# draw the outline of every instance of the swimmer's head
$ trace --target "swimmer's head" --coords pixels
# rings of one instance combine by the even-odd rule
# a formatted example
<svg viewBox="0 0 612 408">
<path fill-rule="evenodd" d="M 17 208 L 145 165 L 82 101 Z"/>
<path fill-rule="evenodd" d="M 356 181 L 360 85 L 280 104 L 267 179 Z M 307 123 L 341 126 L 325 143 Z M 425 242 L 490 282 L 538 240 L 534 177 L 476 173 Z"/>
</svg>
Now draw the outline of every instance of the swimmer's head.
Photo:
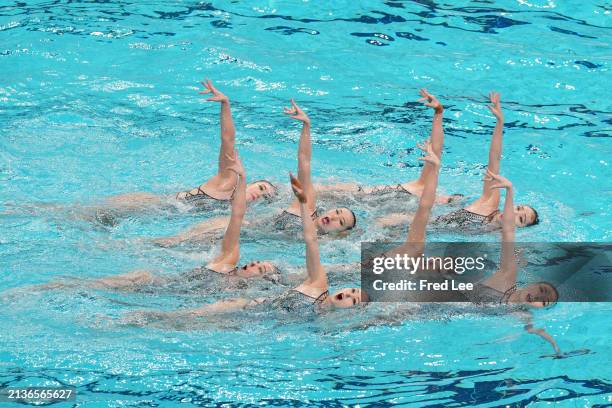
<svg viewBox="0 0 612 408">
<path fill-rule="evenodd" d="M 348 308 L 363 303 L 368 302 L 368 297 L 365 291 L 358 288 L 345 288 L 338 291 L 329 296 L 325 299 L 325 303 L 330 306 L 338 308 Z"/>
<path fill-rule="evenodd" d="M 514 209 L 515 223 L 516 227 L 526 227 L 536 225 L 540 222 L 538 213 L 533 207 L 526 205 L 517 205 Z M 503 215 L 500 211 L 497 216 L 501 222 Z"/>
<path fill-rule="evenodd" d="M 247 202 L 252 202 L 257 201 L 262 198 L 270 200 L 276 196 L 277 190 L 272 183 L 266 180 L 259 180 L 249 184 L 246 189 L 246 194 Z"/>
<path fill-rule="evenodd" d="M 257 261 L 244 265 L 237 270 L 236 275 L 243 278 L 260 278 L 268 280 L 274 283 L 279 283 L 281 274 L 279 270 L 269 261 Z"/>
<path fill-rule="evenodd" d="M 356 225 L 357 220 L 354 212 L 347 208 L 337 208 L 328 211 L 316 218 L 315 222 L 319 231 L 325 234 L 334 233 L 341 233 L 353 229 Z"/>
<path fill-rule="evenodd" d="M 521 289 L 517 289 L 514 295 L 520 303 L 523 303 L 535 308 L 544 308 L 554 306 L 559 298 L 558 290 L 551 284 L 547 282 L 538 282 Z"/>
</svg>

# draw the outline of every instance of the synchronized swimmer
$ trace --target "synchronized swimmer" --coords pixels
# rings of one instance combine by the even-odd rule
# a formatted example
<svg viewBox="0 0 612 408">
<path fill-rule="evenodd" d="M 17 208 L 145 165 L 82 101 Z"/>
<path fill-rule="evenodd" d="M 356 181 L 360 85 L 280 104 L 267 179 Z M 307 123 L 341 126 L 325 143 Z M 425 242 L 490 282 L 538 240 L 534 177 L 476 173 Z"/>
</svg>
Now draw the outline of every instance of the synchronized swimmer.
<svg viewBox="0 0 612 408">
<path fill-rule="evenodd" d="M 124 322 L 141 324 L 164 319 L 190 318 L 230 313 L 240 310 L 261 308 L 304 316 L 318 314 L 323 310 L 344 309 L 367 303 L 369 294 L 357 287 L 340 289 L 331 293 L 327 269 L 323 266 L 319 249 L 319 237 L 331 234 L 340 237 L 346 237 L 358 222 L 354 209 L 340 207 L 323 212 L 317 206 L 317 194 L 325 195 L 333 191 L 359 198 L 392 196 L 402 204 L 406 198 L 416 198 L 419 206 L 414 214 L 389 214 L 378 221 L 384 225 L 409 225 L 404 244 L 382 254 L 387 258 L 401 254 L 416 258 L 424 255 L 428 225 L 483 228 L 488 231 L 501 228 L 502 252 L 498 271 L 476 285 L 476 290 L 465 294 L 466 301 L 481 304 L 508 305 L 508 312 L 519 310 L 527 332 L 538 335 L 550 343 L 556 352 L 561 352 L 554 339 L 542 329 L 533 328 L 530 309 L 547 307 L 555 304 L 559 296 L 553 285 L 543 282 L 517 288 L 518 265 L 514 252 L 515 228 L 538 224 L 539 217 L 535 209 L 526 205 L 514 206 L 513 184 L 499 174 L 502 148 L 503 120 L 499 94 L 491 92 L 489 108 L 497 120 L 490 147 L 489 160 L 481 196 L 466 207 L 430 220 L 433 206 L 457 203 L 463 195 L 436 195 L 444 140 L 443 119 L 444 106 L 425 89 L 420 90 L 421 101 L 434 111 L 430 138 L 417 146 L 425 153 L 419 160 L 424 162 L 418 179 L 402 184 L 369 187 L 356 184 L 340 184 L 332 186 L 314 186 L 311 176 L 312 147 L 309 116 L 292 100 L 290 108 L 284 108 L 284 114 L 302 123 L 297 156 L 298 166 L 297 177 L 290 175 L 290 184 L 295 197 L 292 203 L 281 211 L 268 211 L 271 215 L 245 220 L 248 204 L 260 200 L 271 200 L 278 196 L 278 189 L 270 182 L 264 179 L 247 184 L 247 173 L 235 148 L 236 132 L 231 113 L 229 98 L 214 87 L 211 81 L 206 81 L 200 94 L 210 95 L 207 100 L 220 103 L 221 139 L 217 174 L 198 187 L 166 197 L 145 193 L 122 194 L 106 200 L 106 209 L 137 211 L 175 201 L 192 205 L 199 210 L 231 205 L 231 215 L 207 220 L 173 236 L 155 239 L 157 245 L 172 246 L 186 241 L 213 240 L 223 232 L 220 251 L 205 267 L 197 268 L 173 278 L 162 278 L 149 271 L 136 271 L 88 281 L 84 284 L 95 289 L 128 290 L 171 283 L 215 280 L 217 288 L 229 287 L 242 288 L 238 283 L 267 281 L 277 285 L 286 273 L 274 261 L 264 260 L 249 261 L 240 266 L 240 236 L 243 229 L 256 230 L 266 234 L 274 230 L 302 230 L 306 256 L 305 261 L 306 277 L 280 295 L 235 297 L 221 300 L 213 299 L 199 307 L 170 312 L 150 310 L 132 312 L 124 318 Z M 48 289 L 66 286 L 59 283 L 41 285 Z M 499 210 L 502 189 L 506 191 L 503 209 Z"/>
</svg>

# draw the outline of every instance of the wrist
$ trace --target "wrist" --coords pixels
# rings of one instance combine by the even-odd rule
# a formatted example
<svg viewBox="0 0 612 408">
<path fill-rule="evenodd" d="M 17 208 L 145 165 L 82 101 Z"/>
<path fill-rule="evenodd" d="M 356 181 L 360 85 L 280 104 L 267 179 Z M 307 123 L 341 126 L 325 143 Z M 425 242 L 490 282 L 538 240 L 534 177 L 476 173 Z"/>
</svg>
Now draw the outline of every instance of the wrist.
<svg viewBox="0 0 612 408">
<path fill-rule="evenodd" d="M 243 207 L 245 206 L 237 205 L 238 208 L 234 208 L 232 211 L 232 213 L 235 217 L 243 219 L 246 213 L 246 208 Z"/>
<path fill-rule="evenodd" d="M 441 104 L 439 104 L 434 110 L 436 114 L 442 114 L 444 110 L 444 106 Z"/>
</svg>

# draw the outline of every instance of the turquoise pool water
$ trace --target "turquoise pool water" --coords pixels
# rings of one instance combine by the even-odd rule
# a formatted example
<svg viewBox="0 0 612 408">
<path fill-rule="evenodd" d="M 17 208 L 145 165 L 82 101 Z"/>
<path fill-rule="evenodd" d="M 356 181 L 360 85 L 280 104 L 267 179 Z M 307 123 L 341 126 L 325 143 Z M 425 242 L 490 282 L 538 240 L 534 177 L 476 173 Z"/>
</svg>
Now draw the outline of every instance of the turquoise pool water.
<svg viewBox="0 0 612 408">
<path fill-rule="evenodd" d="M 145 268 L 171 275 L 203 263 L 215 248 L 161 249 L 141 239 L 174 233 L 208 215 L 194 212 L 164 213 L 128 218 L 116 226 L 106 229 L 72 216 L 77 205 L 94 203 L 110 195 L 134 191 L 169 193 L 199 184 L 215 171 L 218 142 L 218 106 L 204 103 L 197 93 L 198 81 L 208 76 L 232 99 L 238 147 L 251 179 L 268 178 L 284 184 L 288 170 L 294 170 L 298 128 L 280 113 L 292 96 L 307 109 L 313 121 L 314 175 L 318 181 L 398 182 L 414 178 L 419 172 L 413 145 L 429 133 L 430 113 L 415 103 L 418 88 L 426 86 L 445 103 L 445 149 L 439 189 L 474 196 L 479 193 L 493 122 L 484 104 L 489 89 L 501 91 L 506 123 L 502 173 L 514 181 L 518 201 L 536 206 L 543 223 L 517 232 L 518 241 L 610 241 L 610 156 L 610 4 L 603 2 L 532 0 L 441 3 L 432 1 L 302 2 L 98 2 L 60 1 L 0 2 L 0 113 L 3 123 L 0 139 L 0 305 L 0 385 L 5 386 L 66 384 L 78 387 L 78 406 L 269 405 L 318 406 L 546 406 L 556 401 L 564 406 L 603 406 L 611 403 L 609 304 L 562 304 L 535 316 L 573 357 L 553 360 L 548 344 L 522 333 L 522 323 L 508 318 L 475 316 L 424 316 L 367 310 L 353 317 L 341 312 L 308 322 L 242 316 L 199 323 L 191 327 L 125 327 L 115 322 L 127 312 L 144 308 L 173 309 L 207 302 L 196 294 L 118 294 L 82 288 L 58 291 L 27 291 L 22 287 L 66 277 L 91 278 Z M 366 227 L 377 209 L 359 206 L 360 232 L 343 241 L 322 241 L 321 252 L 327 263 L 344 263 L 359 260 L 359 241 L 386 238 L 383 231 Z M 279 259 L 286 267 L 303 265 L 301 241 L 262 240 L 243 242 L 242 259 Z M 497 240 L 496 236 L 469 237 L 437 232 L 430 240 Z M 334 289 L 359 280 L 357 275 L 331 277 Z"/>
</svg>

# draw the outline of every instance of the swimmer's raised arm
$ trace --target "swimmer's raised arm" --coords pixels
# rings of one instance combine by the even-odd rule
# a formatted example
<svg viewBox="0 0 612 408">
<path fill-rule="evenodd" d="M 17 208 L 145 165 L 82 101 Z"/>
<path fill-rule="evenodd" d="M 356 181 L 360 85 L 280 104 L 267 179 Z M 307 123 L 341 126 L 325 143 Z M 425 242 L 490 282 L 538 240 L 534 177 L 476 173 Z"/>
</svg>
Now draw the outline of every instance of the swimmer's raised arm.
<svg viewBox="0 0 612 408">
<path fill-rule="evenodd" d="M 303 123 L 300 138 L 298 150 L 298 179 L 307 198 L 307 202 L 311 213 L 316 209 L 316 193 L 311 178 L 311 170 L 312 148 L 310 128 L 311 128 L 310 120 L 306 113 L 291 99 L 292 108 L 284 108 L 284 113 L 292 118 Z"/>
<path fill-rule="evenodd" d="M 411 243 L 424 243 L 426 228 L 432 208 L 435 203 L 435 196 L 438 183 L 438 179 L 440 164 L 440 159 L 435 153 L 431 143 L 427 142 L 425 145 L 419 145 L 419 148 L 427 153 L 427 155 L 418 159 L 425 162 L 425 166 L 431 169 L 425 182 L 424 189 L 419 201 L 419 205 L 409 229 L 406 242 Z"/>
<path fill-rule="evenodd" d="M 200 83 L 206 88 L 198 93 L 201 94 L 213 94 L 207 100 L 221 103 L 220 115 L 221 133 L 221 146 L 219 154 L 218 174 L 220 175 L 232 165 L 234 154 L 235 136 L 236 132 L 232 117 L 229 98 L 214 87 L 209 79 Z"/>
<path fill-rule="evenodd" d="M 490 184 L 490 189 L 506 189 L 506 194 L 502 219 L 502 242 L 514 244 L 515 236 L 515 230 L 516 226 L 514 218 L 513 189 L 512 183 L 507 179 L 488 170 L 487 174 L 491 180 L 486 181 Z"/>
<path fill-rule="evenodd" d="M 230 219 L 222 241 L 221 252 L 211 263 L 211 265 L 230 265 L 235 267 L 238 262 L 240 255 L 240 235 L 241 227 L 246 211 L 246 174 L 243 166 L 238 156 L 237 152 L 234 152 L 233 165 L 227 169 L 234 172 L 238 175 L 239 181 L 232 202 Z"/>
<path fill-rule="evenodd" d="M 424 88 L 419 91 L 421 98 L 417 101 L 423 102 L 425 106 L 432 108 L 434 112 L 429 140 L 431 142 L 433 151 L 440 160 L 442 156 L 442 149 L 444 141 L 443 118 L 444 107 L 435 96 L 431 94 Z M 424 186 L 432 170 L 431 166 L 423 166 L 419 178 L 401 185 L 404 189 L 408 191 L 413 195 L 420 197 L 423 193 Z M 460 198 L 462 195 L 440 195 L 436 197 L 436 204 L 447 204 Z"/>
<path fill-rule="evenodd" d="M 500 93 L 491 92 L 489 96 L 491 104 L 487 106 L 497 119 L 490 145 L 488 164 L 488 170 L 494 174 L 499 174 L 503 141 L 503 133 L 504 119 L 500 104 Z M 495 181 L 485 178 L 482 191 L 481 196 L 477 201 L 480 205 L 485 205 L 494 210 L 498 208 L 500 200 L 500 193 L 498 189 L 492 189 L 491 186 Z"/>
<path fill-rule="evenodd" d="M 301 215 L 303 226 L 303 233 L 306 249 L 306 263 L 308 278 L 304 284 L 327 291 L 328 285 L 327 273 L 321 263 L 318 243 L 316 227 L 312 219 L 307 200 L 307 196 L 299 180 L 290 174 L 291 183 L 294 194 L 300 203 Z"/>
<path fill-rule="evenodd" d="M 419 102 L 424 102 L 424 105 L 433 109 L 434 113 L 432 124 L 432 127 L 429 140 L 431 144 L 433 152 L 439 159 L 441 159 L 442 149 L 444 141 L 443 118 L 444 107 L 437 99 L 434 95 L 430 94 L 424 87 L 419 92 L 421 96 Z M 424 185 L 428 177 L 434 169 L 430 166 L 424 166 L 418 179 L 420 183 Z"/>
<path fill-rule="evenodd" d="M 504 292 L 516 284 L 517 276 L 517 267 L 515 253 L 515 219 L 513 199 L 513 184 L 506 178 L 487 170 L 485 180 L 490 189 L 506 189 L 506 194 L 502 218 L 502 246 L 500 266 L 499 271 L 486 280 L 484 284 L 500 291 Z"/>
<path fill-rule="evenodd" d="M 212 94 L 206 101 L 217 102 L 221 103 L 220 117 L 221 125 L 221 146 L 219 154 L 218 167 L 217 174 L 199 186 L 187 191 L 178 192 L 175 197 L 180 200 L 190 200 L 204 198 L 210 198 L 217 201 L 229 201 L 236 187 L 236 181 L 233 174 L 229 169 L 233 162 L 234 155 L 235 133 L 235 128 L 232 119 L 229 98 L 215 88 L 210 80 L 201 83 L 206 88 L 198 93 L 203 94 Z"/>
<path fill-rule="evenodd" d="M 488 170 L 487 174 L 491 180 L 486 181 L 490 184 L 490 189 L 505 189 L 506 193 L 502 219 L 502 248 L 501 267 L 505 272 L 510 273 L 514 276 L 514 280 L 513 284 L 516 283 L 516 272 L 517 268 L 516 261 L 514 240 L 515 242 L 515 227 L 516 229 L 515 219 L 513 197 L 513 185 L 509 180 Z"/>
</svg>

